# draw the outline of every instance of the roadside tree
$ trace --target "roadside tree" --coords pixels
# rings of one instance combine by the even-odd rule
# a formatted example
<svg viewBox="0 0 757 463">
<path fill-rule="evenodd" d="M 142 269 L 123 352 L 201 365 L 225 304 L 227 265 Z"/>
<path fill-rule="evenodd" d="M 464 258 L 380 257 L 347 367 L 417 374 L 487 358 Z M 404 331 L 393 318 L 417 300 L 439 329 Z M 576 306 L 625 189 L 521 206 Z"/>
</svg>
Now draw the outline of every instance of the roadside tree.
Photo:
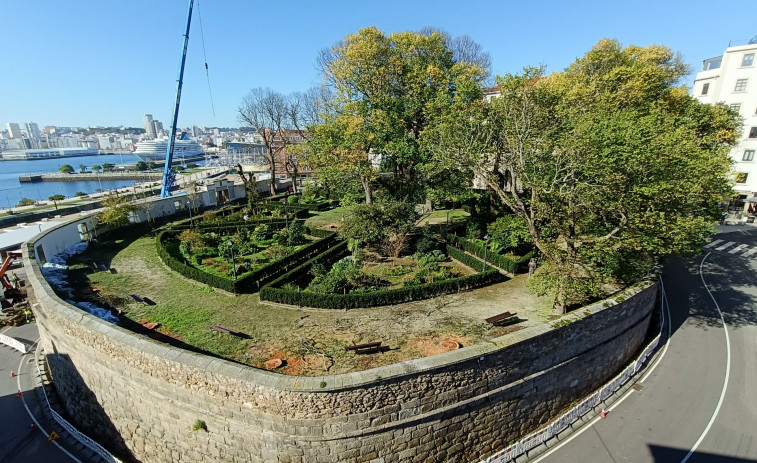
<svg viewBox="0 0 757 463">
<path fill-rule="evenodd" d="M 74 173 L 75 172 L 74 168 L 70 165 L 69 164 L 65 164 L 61 166 L 59 170 L 61 173 L 70 174 Z"/>
<path fill-rule="evenodd" d="M 61 194 L 58 194 L 51 196 L 47 199 L 54 202 L 54 206 L 56 210 L 58 209 L 57 204 L 58 201 L 61 201 L 65 199 L 65 196 Z"/>
<path fill-rule="evenodd" d="M 545 76 L 540 68 L 527 68 L 522 74 L 500 77 L 501 95 L 490 104 L 458 99 L 444 115 L 433 132 L 441 167 L 460 165 L 467 167 L 515 214 L 525 221 L 532 239 L 544 257 L 543 266 L 532 281 L 536 291 L 555 295 L 553 310 L 559 314 L 589 298 L 601 296 L 605 288 L 634 282 L 664 256 L 696 252 L 712 230 L 718 203 L 730 194 L 728 153 L 739 132 L 739 123 L 724 105 L 703 105 L 688 95 L 686 87 L 675 86 L 689 72 L 679 56 L 663 46 L 623 47 L 615 41 L 602 40 L 563 72 Z"/>
</svg>

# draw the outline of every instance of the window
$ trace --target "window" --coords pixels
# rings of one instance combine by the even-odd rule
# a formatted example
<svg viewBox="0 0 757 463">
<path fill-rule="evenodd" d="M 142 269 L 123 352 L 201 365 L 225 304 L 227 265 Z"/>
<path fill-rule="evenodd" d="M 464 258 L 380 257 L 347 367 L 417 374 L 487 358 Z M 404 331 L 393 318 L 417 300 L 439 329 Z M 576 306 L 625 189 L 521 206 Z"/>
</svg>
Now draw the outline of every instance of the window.
<svg viewBox="0 0 757 463">
<path fill-rule="evenodd" d="M 749 79 L 738 79 L 736 82 L 735 89 L 734 87 L 734 92 L 742 92 L 746 91 L 747 81 Z"/>
<path fill-rule="evenodd" d="M 754 159 L 755 150 L 745 150 L 743 156 L 742 161 L 753 161 Z"/>
<path fill-rule="evenodd" d="M 735 178 L 735 183 L 746 183 L 748 175 L 748 173 L 742 172 L 737 172 Z"/>
<path fill-rule="evenodd" d="M 702 95 L 707 95 L 709 88 L 710 84 L 709 83 L 705 83 L 702 88 L 701 96 Z"/>
<path fill-rule="evenodd" d="M 751 127 L 750 130 L 748 138 L 757 138 L 757 127 Z"/>
<path fill-rule="evenodd" d="M 730 104 L 730 109 L 734 111 L 739 112 L 741 107 L 741 104 L 739 103 L 732 103 L 734 104 Z"/>
<path fill-rule="evenodd" d="M 743 57 L 741 66 L 744 67 L 751 66 L 753 65 L 754 57 L 754 53 L 748 53 L 750 54 L 745 54 Z"/>
</svg>

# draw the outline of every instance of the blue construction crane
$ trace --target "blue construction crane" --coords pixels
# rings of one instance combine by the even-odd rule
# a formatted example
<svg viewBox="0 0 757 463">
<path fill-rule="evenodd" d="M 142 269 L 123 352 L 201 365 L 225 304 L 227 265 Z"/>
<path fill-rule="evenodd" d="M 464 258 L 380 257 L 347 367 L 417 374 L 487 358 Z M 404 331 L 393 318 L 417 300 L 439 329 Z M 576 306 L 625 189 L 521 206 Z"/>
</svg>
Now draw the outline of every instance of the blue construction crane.
<svg viewBox="0 0 757 463">
<path fill-rule="evenodd" d="M 170 135 L 165 162 L 161 191 L 161 198 L 171 197 L 171 190 L 174 186 L 175 174 L 172 169 L 172 161 L 176 135 L 176 131 L 184 72 L 191 20 L 194 0 L 190 0 L 188 9 L 186 27 L 184 38 L 181 62 L 177 88 L 175 106 Z"/>
</svg>

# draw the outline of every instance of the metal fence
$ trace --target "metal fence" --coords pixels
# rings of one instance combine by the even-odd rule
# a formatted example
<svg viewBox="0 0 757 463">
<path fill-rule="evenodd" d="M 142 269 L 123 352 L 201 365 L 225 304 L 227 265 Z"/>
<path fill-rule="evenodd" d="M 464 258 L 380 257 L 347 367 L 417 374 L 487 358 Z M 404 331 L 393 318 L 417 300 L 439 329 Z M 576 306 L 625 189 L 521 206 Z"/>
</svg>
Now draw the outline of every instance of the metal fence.
<svg viewBox="0 0 757 463">
<path fill-rule="evenodd" d="M 655 351 L 662 337 L 662 328 L 664 324 L 664 311 L 663 314 L 663 321 L 660 325 L 660 333 L 648 344 L 640 355 L 620 373 L 604 386 L 587 397 L 574 407 L 559 417 L 547 426 L 530 434 L 499 452 L 482 461 L 482 463 L 504 463 L 509 462 L 538 446 L 555 436 L 593 409 L 598 406 L 619 389 L 632 377 L 638 372 L 648 357 Z"/>
<path fill-rule="evenodd" d="M 70 433 L 73 438 L 74 438 L 90 450 L 102 458 L 104 462 L 113 463 L 123 463 L 119 459 L 114 456 L 95 441 L 82 433 L 53 409 L 49 401 L 44 385 L 41 388 L 46 404 L 54 419 L 60 426 Z M 40 368 L 40 362 L 35 349 L 35 359 L 39 376 L 41 379 L 46 377 Z"/>
<path fill-rule="evenodd" d="M 24 354 L 27 352 L 25 344 L 15 339 L 4 334 L 0 334 L 0 343 L 7 345 L 19 351 Z"/>
</svg>

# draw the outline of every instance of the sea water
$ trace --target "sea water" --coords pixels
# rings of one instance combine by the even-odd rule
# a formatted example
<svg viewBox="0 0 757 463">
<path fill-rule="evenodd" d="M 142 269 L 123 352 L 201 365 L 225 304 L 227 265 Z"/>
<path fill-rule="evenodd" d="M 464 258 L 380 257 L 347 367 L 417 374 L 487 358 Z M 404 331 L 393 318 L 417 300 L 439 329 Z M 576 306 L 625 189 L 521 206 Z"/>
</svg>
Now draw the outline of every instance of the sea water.
<svg viewBox="0 0 757 463">
<path fill-rule="evenodd" d="M 132 154 L 111 154 L 35 160 L 0 161 L 0 208 L 14 207 L 23 197 L 36 201 L 46 200 L 51 196 L 60 194 L 66 197 L 72 197 L 78 192 L 89 194 L 94 193 L 100 190 L 105 191 L 117 188 L 123 188 L 128 187 L 141 180 L 94 180 L 70 182 L 46 182 L 24 183 L 19 182 L 18 177 L 22 175 L 53 173 L 60 172 L 60 167 L 66 164 L 71 165 L 76 172 L 80 172 L 80 166 L 84 164 L 90 172 L 93 165 L 101 165 L 108 163 L 116 165 L 127 164 L 133 164 L 140 161 L 140 158 Z"/>
</svg>

